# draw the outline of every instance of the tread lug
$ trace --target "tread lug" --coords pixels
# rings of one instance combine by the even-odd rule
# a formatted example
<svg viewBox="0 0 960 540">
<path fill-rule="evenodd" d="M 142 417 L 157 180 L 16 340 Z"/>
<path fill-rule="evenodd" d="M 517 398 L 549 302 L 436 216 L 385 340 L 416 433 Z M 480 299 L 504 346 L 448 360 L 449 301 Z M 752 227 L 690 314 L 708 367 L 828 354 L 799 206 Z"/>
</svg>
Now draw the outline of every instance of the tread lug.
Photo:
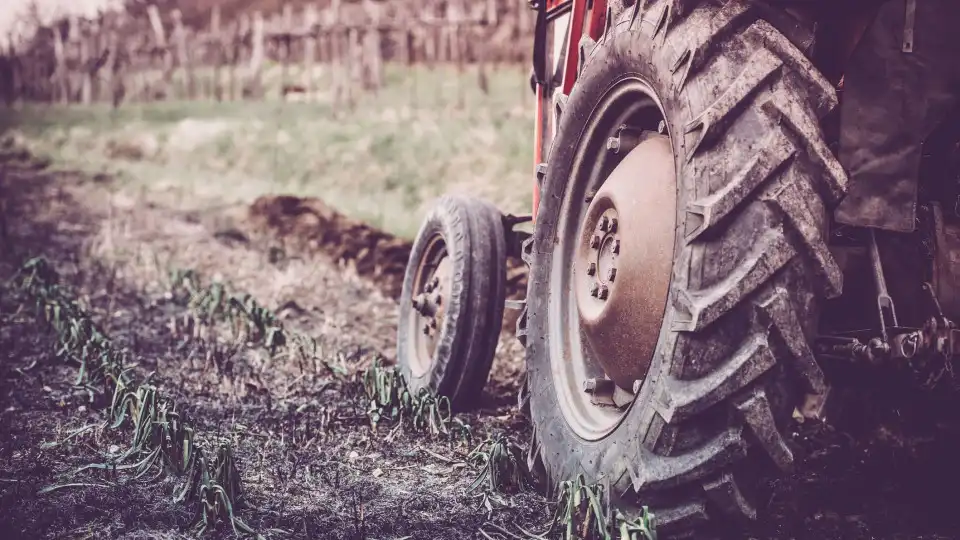
<svg viewBox="0 0 960 540">
<path fill-rule="evenodd" d="M 699 131 L 699 136 L 688 151 L 686 158 L 689 163 L 701 149 L 715 140 L 731 120 L 734 113 L 738 111 L 748 102 L 748 98 L 753 95 L 783 67 L 783 62 L 769 50 L 761 48 L 754 52 L 746 62 L 743 70 L 716 101 L 685 126 L 684 131 L 687 135 Z"/>
<path fill-rule="evenodd" d="M 704 483 L 703 488 L 711 502 L 722 510 L 727 515 L 755 520 L 757 516 L 756 508 L 746 498 L 742 493 L 732 473 L 726 472 L 718 478 Z"/>
<path fill-rule="evenodd" d="M 680 290 L 677 299 L 681 309 L 689 314 L 688 320 L 677 321 L 672 328 L 676 331 L 700 331 L 739 304 L 741 300 L 764 284 L 796 255 L 796 252 L 787 240 L 782 225 L 767 232 L 762 239 L 753 249 L 751 254 L 745 258 L 744 262 L 720 282 L 706 289 L 694 291 Z"/>
<path fill-rule="evenodd" d="M 764 390 L 760 388 L 756 388 L 735 402 L 735 407 L 740 413 L 759 441 L 761 445 L 781 470 L 789 472 L 793 470 L 795 460 L 792 451 L 787 444 L 783 436 L 777 428 L 769 400 Z"/>
<path fill-rule="evenodd" d="M 679 380 L 671 376 L 667 376 L 656 410 L 668 424 L 683 421 L 732 395 L 749 384 L 776 364 L 776 359 L 770 349 L 765 334 L 754 334 L 724 363 L 719 366 L 708 375 L 695 380 Z"/>
</svg>

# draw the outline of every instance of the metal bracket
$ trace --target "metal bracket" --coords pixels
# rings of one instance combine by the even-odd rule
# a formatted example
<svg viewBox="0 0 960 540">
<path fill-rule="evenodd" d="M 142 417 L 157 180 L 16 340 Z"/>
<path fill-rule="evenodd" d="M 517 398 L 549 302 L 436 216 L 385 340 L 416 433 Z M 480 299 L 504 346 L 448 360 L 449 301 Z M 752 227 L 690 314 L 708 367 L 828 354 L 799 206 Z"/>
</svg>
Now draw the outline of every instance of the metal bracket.
<svg viewBox="0 0 960 540">
<path fill-rule="evenodd" d="M 877 289 L 877 302 L 881 327 L 881 335 L 884 342 L 888 342 L 888 335 L 887 330 L 888 326 L 899 327 L 897 319 L 895 307 L 892 298 L 889 294 L 886 284 L 876 238 L 875 230 L 870 228 L 869 248 Z M 892 324 L 888 325 L 885 316 L 885 308 L 889 311 Z"/>
<path fill-rule="evenodd" d="M 914 34 L 916 18 L 916 0 L 906 0 L 905 22 L 904 25 L 903 37 L 902 52 L 906 53 L 910 53 L 914 52 L 915 38 Z"/>
</svg>

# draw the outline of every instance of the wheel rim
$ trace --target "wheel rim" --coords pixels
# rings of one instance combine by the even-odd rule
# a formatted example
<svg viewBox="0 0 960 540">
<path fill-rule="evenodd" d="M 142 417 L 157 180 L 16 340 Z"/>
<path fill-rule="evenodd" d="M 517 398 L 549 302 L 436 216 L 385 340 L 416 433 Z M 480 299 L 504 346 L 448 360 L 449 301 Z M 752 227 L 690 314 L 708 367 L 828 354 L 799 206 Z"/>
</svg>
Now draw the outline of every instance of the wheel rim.
<svg viewBox="0 0 960 540">
<path fill-rule="evenodd" d="M 551 367 L 562 413 L 572 429 L 583 439 L 599 440 L 615 428 L 640 391 L 647 374 L 660 333 L 672 270 L 676 216 L 676 183 L 673 154 L 668 137 L 655 133 L 664 130 L 662 108 L 650 86 L 638 79 L 624 79 L 607 91 L 592 114 L 581 137 L 556 226 L 557 243 L 552 258 L 547 316 L 550 335 L 560 337 L 549 342 Z"/>
<path fill-rule="evenodd" d="M 419 378 L 425 375 L 433 366 L 436 348 L 444 329 L 445 311 L 449 303 L 451 267 L 452 263 L 448 254 L 446 245 L 441 235 L 437 234 L 430 238 L 418 265 L 415 275 L 410 308 L 412 312 L 408 318 L 407 330 L 412 348 L 409 355 L 412 376 Z"/>
</svg>

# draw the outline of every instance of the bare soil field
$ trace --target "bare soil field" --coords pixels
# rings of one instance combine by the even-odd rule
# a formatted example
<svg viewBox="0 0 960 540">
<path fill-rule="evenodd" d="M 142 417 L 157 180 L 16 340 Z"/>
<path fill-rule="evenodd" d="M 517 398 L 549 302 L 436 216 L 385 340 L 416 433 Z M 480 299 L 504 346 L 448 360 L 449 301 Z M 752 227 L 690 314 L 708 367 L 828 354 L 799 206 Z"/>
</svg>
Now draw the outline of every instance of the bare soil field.
<svg viewBox="0 0 960 540">
<path fill-rule="evenodd" d="M 360 376 L 378 357 L 393 362 L 398 276 L 409 248 L 406 241 L 343 216 L 317 199 L 263 197 L 250 204 L 196 197 L 184 208 L 148 190 L 129 190 L 114 176 L 77 171 L 65 163 L 45 163 L 9 142 L 0 152 L 0 202 L 3 210 L 0 263 L 0 473 L 0 530 L 5 538 L 196 538 L 195 508 L 174 501 L 175 480 L 157 475 L 136 479 L 127 471 L 77 468 L 106 461 L 130 445 L 131 430 L 104 427 L 110 396 L 93 395 L 77 385 L 77 368 L 58 355 L 57 341 L 14 278 L 24 262 L 42 255 L 99 326 L 135 360 L 129 372 L 172 399 L 192 421 L 198 443 L 211 455 L 220 444 L 232 445 L 242 483 L 244 500 L 235 513 L 252 529 L 270 538 L 393 539 L 528 538 L 526 531 L 545 531 L 556 505 L 531 487 L 503 496 L 498 504 L 469 489 L 483 469 L 467 457 L 486 438 L 504 435 L 523 446 L 530 428 L 517 410 L 516 395 L 523 373 L 522 350 L 509 332 L 504 332 L 481 409 L 456 415 L 450 436 L 406 429 L 385 421 L 373 429 Z M 835 368 L 835 377 L 848 388 L 836 425 L 797 424 L 792 440 L 803 457 L 795 473 L 759 485 L 761 522 L 714 531 L 717 537 L 778 539 L 953 538 L 960 536 L 960 514 L 955 509 L 960 433 L 958 393 L 913 391 L 898 373 L 847 373 Z M 309 362 L 256 343 L 234 343 L 228 323 L 188 328 L 189 309 L 178 293 L 179 277 L 189 270 L 204 284 L 218 283 L 269 308 L 291 332 L 307 335 L 319 348 Z M 213 537 L 234 535 L 222 523 Z M 522 289 L 522 271 L 516 271 L 514 289 Z"/>
</svg>

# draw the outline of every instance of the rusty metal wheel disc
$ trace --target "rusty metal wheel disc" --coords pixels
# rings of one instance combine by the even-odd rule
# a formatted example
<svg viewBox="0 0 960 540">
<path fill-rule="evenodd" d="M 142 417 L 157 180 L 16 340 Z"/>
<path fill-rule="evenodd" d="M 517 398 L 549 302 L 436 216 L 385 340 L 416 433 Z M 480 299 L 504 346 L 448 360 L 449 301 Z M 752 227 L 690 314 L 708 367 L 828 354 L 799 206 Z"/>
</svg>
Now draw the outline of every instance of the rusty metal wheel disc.
<svg viewBox="0 0 960 540">
<path fill-rule="evenodd" d="M 552 264 L 548 321 L 551 334 L 563 337 L 551 342 L 551 368 L 565 418 L 573 430 L 583 439 L 596 440 L 613 430 L 644 384 L 659 340 L 672 272 L 677 213 L 674 155 L 669 137 L 663 131 L 661 107 L 650 88 L 641 81 L 628 78 L 610 90 L 585 127 L 556 230 L 557 244 Z"/>
<path fill-rule="evenodd" d="M 410 338 L 408 342 L 414 347 L 410 356 L 410 369 L 415 376 L 421 376 L 430 370 L 433 365 L 437 344 L 444 327 L 445 311 L 451 288 L 451 264 L 446 245 L 441 235 L 438 234 L 431 238 L 424 255 L 420 260 L 416 272 L 414 293 L 411 308 L 414 312 L 410 318 L 406 330 Z"/>
</svg>

